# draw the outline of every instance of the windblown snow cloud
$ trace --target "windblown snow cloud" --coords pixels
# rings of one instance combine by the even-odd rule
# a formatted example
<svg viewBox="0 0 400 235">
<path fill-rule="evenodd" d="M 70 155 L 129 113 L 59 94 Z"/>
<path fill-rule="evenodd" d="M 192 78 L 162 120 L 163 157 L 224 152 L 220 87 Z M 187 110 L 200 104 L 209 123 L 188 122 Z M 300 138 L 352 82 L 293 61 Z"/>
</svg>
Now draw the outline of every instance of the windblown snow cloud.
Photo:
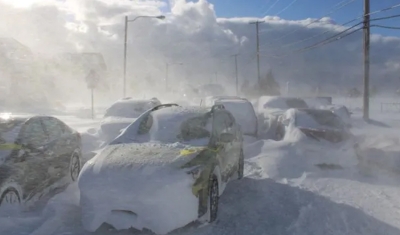
<svg viewBox="0 0 400 235">
<path fill-rule="evenodd" d="M 131 93 L 137 91 L 137 87 L 164 87 L 165 68 L 167 63 L 184 63 L 170 66 L 170 83 L 186 82 L 200 84 L 215 80 L 234 86 L 234 71 L 233 54 L 239 53 L 239 75 L 241 82 L 245 79 L 256 81 L 255 38 L 255 27 L 247 23 L 257 19 L 249 18 L 237 18 L 221 19 L 216 15 L 212 5 L 205 0 L 190 3 L 183 0 L 166 1 L 152 0 L 129 1 L 125 0 L 49 0 L 45 1 L 33 0 L 0 0 L 0 37 L 12 37 L 28 47 L 34 52 L 41 55 L 50 55 L 67 52 L 97 52 L 102 53 L 107 63 L 110 87 L 120 94 L 121 89 L 124 27 L 124 16 L 128 15 L 130 20 L 139 15 L 166 15 L 166 20 L 148 19 L 140 19 L 128 25 L 128 83 L 132 88 Z M 275 17 L 266 16 L 264 23 L 260 26 L 261 54 L 261 70 L 263 76 L 270 67 L 281 84 L 288 82 L 311 87 L 320 86 L 326 89 L 337 90 L 362 85 L 362 36 L 360 32 L 325 46 L 303 53 L 291 53 L 296 49 L 308 46 L 340 31 L 343 27 L 336 25 L 332 19 L 325 18 L 307 27 L 312 19 L 307 19 L 300 21 L 290 21 Z M 372 84 L 390 87 L 397 86 L 400 63 L 400 39 L 373 35 L 371 57 Z M 322 36 L 303 40 L 324 32 Z M 58 82 L 66 83 L 59 77 Z M 76 79 L 83 82 L 84 78 Z"/>
</svg>

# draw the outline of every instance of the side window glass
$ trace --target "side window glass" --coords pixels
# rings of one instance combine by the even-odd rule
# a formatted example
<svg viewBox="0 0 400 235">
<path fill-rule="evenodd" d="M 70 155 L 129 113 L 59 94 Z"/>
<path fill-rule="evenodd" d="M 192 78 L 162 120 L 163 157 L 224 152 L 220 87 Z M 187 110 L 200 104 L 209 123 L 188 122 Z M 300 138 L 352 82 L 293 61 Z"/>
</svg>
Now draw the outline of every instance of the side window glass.
<svg viewBox="0 0 400 235">
<path fill-rule="evenodd" d="M 219 136 L 222 133 L 226 132 L 229 126 L 228 127 L 229 121 L 227 120 L 229 120 L 226 113 L 220 111 L 216 111 L 214 112 L 213 123 L 213 133 L 215 136 Z"/>
<path fill-rule="evenodd" d="M 60 122 L 57 120 L 53 118 L 46 118 L 44 121 L 45 127 L 47 132 L 49 136 L 49 141 L 54 140 L 60 138 L 63 134 L 64 133 L 63 128 Z"/>
<path fill-rule="evenodd" d="M 149 115 L 145 118 L 144 118 L 140 124 L 138 131 L 138 134 L 141 135 L 148 133 L 152 126 L 153 122 L 153 117 L 150 115 Z"/>
<path fill-rule="evenodd" d="M 47 140 L 47 137 L 44 131 L 42 124 L 40 120 L 33 120 L 26 125 L 22 134 L 22 142 L 25 144 L 31 145 L 33 147 L 39 147 L 44 144 Z"/>
</svg>

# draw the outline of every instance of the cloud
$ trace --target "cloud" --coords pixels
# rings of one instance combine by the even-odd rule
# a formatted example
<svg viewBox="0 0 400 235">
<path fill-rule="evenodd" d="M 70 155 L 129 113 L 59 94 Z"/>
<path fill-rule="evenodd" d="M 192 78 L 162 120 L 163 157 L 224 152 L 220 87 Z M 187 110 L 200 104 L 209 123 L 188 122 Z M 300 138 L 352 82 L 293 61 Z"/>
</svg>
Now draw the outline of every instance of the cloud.
<svg viewBox="0 0 400 235">
<path fill-rule="evenodd" d="M 165 86 L 165 71 L 166 63 L 182 62 L 184 64 L 170 66 L 169 84 L 176 86 L 181 83 L 203 84 L 214 80 L 217 72 L 218 82 L 224 83 L 233 90 L 234 68 L 232 55 L 238 53 L 240 80 L 256 81 L 255 47 L 255 26 L 248 24 L 257 18 L 218 18 L 211 4 L 204 0 L 189 2 L 182 0 L 160 1 L 156 0 L 146 1 L 111 0 L 17 1 L 0 0 L 0 36 L 15 38 L 36 53 L 48 55 L 65 52 L 98 52 L 103 54 L 109 68 L 108 82 L 115 91 L 102 94 L 113 99 L 121 94 L 124 24 L 124 16 L 129 14 L 129 20 L 139 15 L 166 15 L 166 20 L 140 19 L 128 24 L 128 82 L 131 94 L 146 90 L 147 95 L 152 90 L 159 89 L 151 95 L 157 95 Z M 332 91 L 362 85 L 362 36 L 360 32 L 325 46 L 301 53 L 293 53 L 294 50 L 313 44 L 344 29 L 344 27 L 336 25 L 334 19 L 324 18 L 310 25 L 315 19 L 291 21 L 268 15 L 260 26 L 261 56 L 261 68 L 262 76 L 271 68 L 279 82 L 284 84 L 288 81 L 306 88 L 319 85 L 325 89 Z M 389 87 L 398 86 L 400 56 L 400 38 L 372 35 L 371 40 L 371 83 Z M 65 85 L 72 84 L 85 95 L 86 89 L 82 77 L 71 79 L 59 75 L 55 82 Z M 61 90 L 65 97 L 71 100 L 77 97 Z M 319 38 L 314 36 L 323 33 Z"/>
</svg>

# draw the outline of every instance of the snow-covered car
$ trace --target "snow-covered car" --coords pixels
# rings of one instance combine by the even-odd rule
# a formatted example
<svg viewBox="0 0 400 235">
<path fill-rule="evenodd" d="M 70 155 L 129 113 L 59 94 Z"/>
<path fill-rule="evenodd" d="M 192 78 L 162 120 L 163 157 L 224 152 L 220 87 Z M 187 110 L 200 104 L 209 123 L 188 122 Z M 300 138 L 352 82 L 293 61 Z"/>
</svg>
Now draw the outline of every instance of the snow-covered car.
<svg viewBox="0 0 400 235">
<path fill-rule="evenodd" d="M 148 100 L 138 100 L 130 98 L 126 98 L 119 100 L 109 107 L 106 111 L 103 119 L 100 125 L 102 135 L 105 141 L 111 141 L 120 134 L 122 129 L 126 128 L 127 126 L 133 122 L 144 112 L 161 104 L 161 103 L 157 98 L 153 98 Z"/>
<path fill-rule="evenodd" d="M 238 124 L 241 125 L 241 129 L 244 135 L 250 135 L 248 136 L 258 137 L 258 120 L 257 115 L 251 102 L 247 99 L 236 96 L 210 96 L 205 98 L 205 106 L 211 106 L 221 104 L 232 114 Z"/>
<path fill-rule="evenodd" d="M 202 221 L 212 222 L 217 218 L 218 206 L 218 199 L 222 194 L 227 183 L 232 179 L 239 179 L 243 177 L 244 160 L 242 143 L 243 139 L 240 126 L 236 124 L 231 114 L 220 105 L 211 108 L 197 107 L 182 107 L 175 104 L 163 104 L 144 113 L 119 136 L 84 165 L 78 181 L 83 224 L 86 230 L 95 231 L 104 223 L 108 223 L 117 229 L 126 229 L 132 227 L 140 230 L 144 228 L 149 229 L 158 234 L 164 234 L 197 220 Z"/>
<path fill-rule="evenodd" d="M 348 110 L 346 106 L 342 105 L 323 105 L 325 106 L 320 106 L 319 109 L 324 109 L 332 111 L 334 113 L 340 117 L 345 124 L 349 127 L 353 126 L 352 125 L 351 115 L 352 113 Z"/>
<path fill-rule="evenodd" d="M 307 103 L 303 99 L 299 98 L 291 97 L 269 96 L 263 96 L 258 99 L 257 104 L 258 113 L 259 117 L 258 118 L 260 122 L 260 126 L 265 138 L 275 138 L 274 134 L 276 133 L 278 117 L 285 113 L 288 109 L 295 108 L 297 109 L 308 108 Z"/>
<path fill-rule="evenodd" d="M 290 109 L 279 117 L 277 132 L 278 138 L 296 142 L 298 145 L 297 151 L 301 151 L 305 154 L 316 156 L 316 158 L 311 158 L 319 168 L 341 168 L 345 166 L 355 167 L 358 163 L 356 151 L 356 144 L 352 134 L 347 126 L 340 117 L 329 110 L 311 109 Z"/>
<path fill-rule="evenodd" d="M 20 117 L 8 116 L 0 118 L 0 208 L 15 206 L 28 206 L 33 204 L 36 200 L 54 189 L 64 186 L 70 182 L 77 180 L 81 167 L 81 141 L 79 133 L 73 130 L 61 121 L 53 117 L 45 116 L 32 116 Z"/>
</svg>

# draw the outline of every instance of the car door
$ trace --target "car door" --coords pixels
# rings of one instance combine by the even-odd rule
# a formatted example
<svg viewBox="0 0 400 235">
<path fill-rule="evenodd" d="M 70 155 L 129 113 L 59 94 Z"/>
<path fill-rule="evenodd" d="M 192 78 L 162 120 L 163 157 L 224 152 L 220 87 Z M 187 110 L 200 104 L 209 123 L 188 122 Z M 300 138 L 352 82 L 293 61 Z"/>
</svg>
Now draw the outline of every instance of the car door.
<svg viewBox="0 0 400 235">
<path fill-rule="evenodd" d="M 45 130 L 48 135 L 48 141 L 46 145 L 48 156 L 52 158 L 51 161 L 52 165 L 48 167 L 51 179 L 51 183 L 55 183 L 60 180 L 64 177 L 68 175 L 69 171 L 69 167 L 72 154 L 74 152 L 76 145 L 73 140 L 71 133 L 65 131 L 63 124 L 55 118 L 51 117 L 43 117 L 42 121 Z"/>
<path fill-rule="evenodd" d="M 228 133 L 234 136 L 234 138 L 231 142 L 225 143 L 226 149 L 226 159 L 229 177 L 235 172 L 239 157 L 240 150 L 241 146 L 240 141 L 241 143 L 240 136 L 238 133 L 240 129 L 231 113 L 225 110 L 224 115 L 225 120 L 226 118 L 225 124 L 226 122 L 226 128 L 223 133 Z"/>
<path fill-rule="evenodd" d="M 235 172 L 236 168 L 235 166 L 237 166 L 242 148 L 242 142 L 243 140 L 241 128 L 239 124 L 236 121 L 232 114 L 228 112 L 227 114 L 228 116 L 228 127 L 227 132 L 233 135 L 234 135 L 234 139 L 231 144 L 231 148 L 229 148 L 229 165 L 232 172 L 231 171 L 232 175 Z"/>
<path fill-rule="evenodd" d="M 48 137 L 39 118 L 32 118 L 27 121 L 21 129 L 18 140 L 22 147 L 22 150 L 14 158 L 14 163 L 17 170 L 21 172 L 21 176 L 18 181 L 23 189 L 24 193 L 23 197 L 25 200 L 29 200 L 36 195 L 41 194 L 50 184 L 50 177 L 48 169 L 51 164 L 51 160 L 46 154 L 45 144 L 47 143 Z"/>
<path fill-rule="evenodd" d="M 226 111 L 220 110 L 216 110 L 213 112 L 212 135 L 212 141 L 214 144 L 218 152 L 217 153 L 217 158 L 220 164 L 222 180 L 225 182 L 229 179 L 230 174 L 229 159 L 229 152 L 231 151 L 232 145 L 229 143 L 225 143 L 219 140 L 222 133 L 226 133 L 228 130 L 228 123 L 229 125 L 228 117 L 226 113 Z"/>
</svg>

